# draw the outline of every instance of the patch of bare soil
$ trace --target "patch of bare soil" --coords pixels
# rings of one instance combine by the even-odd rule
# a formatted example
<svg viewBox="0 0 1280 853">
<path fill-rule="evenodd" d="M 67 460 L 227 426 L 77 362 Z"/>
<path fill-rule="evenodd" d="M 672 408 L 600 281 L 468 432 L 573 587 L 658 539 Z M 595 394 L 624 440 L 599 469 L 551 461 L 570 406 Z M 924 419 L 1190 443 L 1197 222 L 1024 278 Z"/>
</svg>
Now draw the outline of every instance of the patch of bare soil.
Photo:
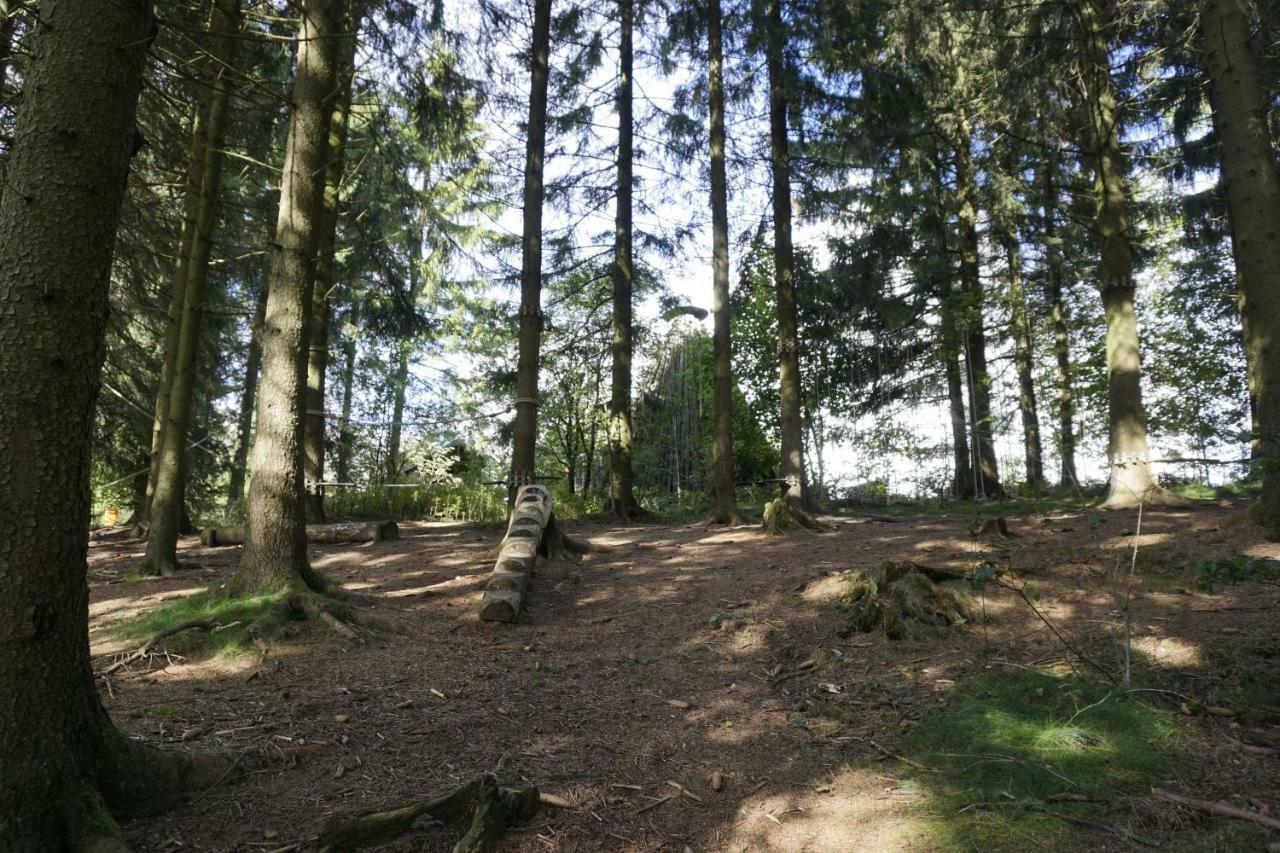
<svg viewBox="0 0 1280 853">
<path fill-rule="evenodd" d="M 117 672 L 102 692 L 108 709 L 125 732 L 154 744 L 264 752 L 279 758 L 169 814 L 127 824 L 126 839 L 138 851 L 306 850 L 326 818 L 441 794 L 486 771 L 567 798 L 576 808 L 544 811 L 509 836 L 503 848 L 514 851 L 853 851 L 942 849 L 919 818 L 930 810 L 926 793 L 905 781 L 913 769 L 893 756 L 896 739 L 946 702 L 949 690 L 977 674 L 1075 659 L 1015 594 L 992 587 L 980 599 L 989 620 L 929 641 L 893 642 L 876 633 L 840 638 L 842 616 L 801 593 L 828 574 L 897 559 L 965 570 L 987 558 L 1013 571 L 1011 583 L 1033 582 L 1039 609 L 1070 641 L 1112 667 L 1119 659 L 1120 583 L 1130 559 L 1134 513 L 1076 513 L 1009 520 L 1013 538 L 970 535 L 967 515 L 906 520 L 829 519 L 827 532 L 773 537 L 746 527 L 569 525 L 573 535 L 621 546 L 574 562 L 544 563 L 531 582 L 528 608 L 518 626 L 479 623 L 476 609 L 500 531 L 444 523 L 404 524 L 399 542 L 314 548 L 313 565 L 348 588 L 376 598 L 379 612 L 404 624 L 404 634 L 369 635 L 353 642 L 321 633 L 271 646 L 265 655 L 192 662 L 161 653 Z M 1276 593 L 1243 584 L 1211 596 L 1195 591 L 1182 567 L 1190 560 L 1236 551 L 1280 557 L 1234 509 L 1146 512 L 1133 610 L 1135 666 L 1202 673 L 1207 641 L 1222 637 L 1277 647 Z M 107 539 L 91 547 L 91 635 L 96 656 L 118 650 L 105 629 L 110 622 L 202 588 L 229 574 L 240 549 L 208 549 L 184 540 L 181 559 L 196 566 L 170 578 L 125 583 L 122 576 L 143 557 L 141 544 Z M 1229 718 L 1206 715 L 1191 722 L 1203 741 L 1204 761 L 1186 789 L 1209 799 L 1245 793 L 1256 803 L 1280 803 L 1274 757 L 1237 749 L 1246 734 Z M 386 845 L 385 850 L 448 849 L 449 838 L 426 838 Z M 798 724 L 800 707 L 823 709 L 819 724 Z M 1098 847 L 1125 850 L 1123 838 L 1100 833 Z M 1212 819 L 1184 816 L 1169 828 Z"/>
</svg>

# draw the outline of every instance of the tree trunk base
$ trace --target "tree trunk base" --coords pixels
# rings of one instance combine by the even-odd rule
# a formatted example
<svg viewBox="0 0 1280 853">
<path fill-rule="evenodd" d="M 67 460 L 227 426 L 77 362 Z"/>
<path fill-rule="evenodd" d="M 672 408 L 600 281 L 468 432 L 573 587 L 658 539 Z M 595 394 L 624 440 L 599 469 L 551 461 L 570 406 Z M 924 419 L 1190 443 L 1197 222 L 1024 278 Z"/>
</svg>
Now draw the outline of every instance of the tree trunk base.
<svg viewBox="0 0 1280 853">
<path fill-rule="evenodd" d="M 762 526 L 762 530 L 766 533 L 772 535 L 779 535 L 788 532 L 804 529 L 815 531 L 822 531 L 826 528 L 806 511 L 792 505 L 783 498 L 779 498 L 765 505 Z"/>
<path fill-rule="evenodd" d="M 1191 506 L 1192 502 L 1173 493 L 1159 485 L 1153 485 L 1144 493 L 1140 495 L 1126 490 L 1117 490 L 1109 493 L 1104 502 L 1099 505 L 1099 509 L 1108 510 L 1135 509 L 1140 506 L 1174 508 Z"/>
<path fill-rule="evenodd" d="M 373 813 L 353 818 L 332 818 L 321 832 L 317 848 L 320 853 L 335 853 L 389 843 L 410 834 L 466 825 L 466 831 L 453 847 L 454 853 L 485 853 L 492 850 L 512 826 L 530 819 L 540 807 L 540 795 L 536 788 L 502 788 L 492 774 L 485 774 L 443 796 L 409 804 L 393 810 Z"/>
</svg>

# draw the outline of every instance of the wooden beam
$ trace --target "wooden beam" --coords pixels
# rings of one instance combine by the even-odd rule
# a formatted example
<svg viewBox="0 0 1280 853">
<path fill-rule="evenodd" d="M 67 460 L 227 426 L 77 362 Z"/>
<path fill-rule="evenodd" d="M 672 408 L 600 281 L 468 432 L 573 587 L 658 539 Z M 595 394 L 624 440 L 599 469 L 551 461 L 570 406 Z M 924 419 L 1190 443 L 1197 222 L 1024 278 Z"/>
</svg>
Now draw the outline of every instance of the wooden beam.
<svg viewBox="0 0 1280 853">
<path fill-rule="evenodd" d="M 512 623 L 518 620 L 521 611 L 529 578 L 536 564 L 543 535 L 552 518 L 552 498 L 546 487 L 539 485 L 525 485 L 518 491 L 511 515 L 507 533 L 500 546 L 494 569 L 486 585 L 480 608 L 480 620 Z"/>
</svg>

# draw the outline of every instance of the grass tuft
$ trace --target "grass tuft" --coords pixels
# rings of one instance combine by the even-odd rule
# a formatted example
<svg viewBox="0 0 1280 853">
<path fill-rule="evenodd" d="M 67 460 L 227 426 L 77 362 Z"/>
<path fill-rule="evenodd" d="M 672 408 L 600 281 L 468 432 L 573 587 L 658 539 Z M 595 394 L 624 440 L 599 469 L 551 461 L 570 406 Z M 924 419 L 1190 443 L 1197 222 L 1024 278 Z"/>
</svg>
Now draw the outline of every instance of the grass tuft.
<svg viewBox="0 0 1280 853">
<path fill-rule="evenodd" d="M 136 618 L 122 621 L 113 626 L 112 631 L 117 638 L 139 644 L 155 634 L 190 620 L 212 618 L 221 628 L 217 630 L 190 630 L 175 635 L 163 641 L 165 648 L 183 655 L 234 656 L 255 650 L 251 633 L 264 640 L 288 635 L 301 628 L 300 615 L 292 612 L 287 603 L 291 591 L 285 590 L 270 594 L 230 597 L 218 590 L 212 589 L 169 602 Z"/>
</svg>

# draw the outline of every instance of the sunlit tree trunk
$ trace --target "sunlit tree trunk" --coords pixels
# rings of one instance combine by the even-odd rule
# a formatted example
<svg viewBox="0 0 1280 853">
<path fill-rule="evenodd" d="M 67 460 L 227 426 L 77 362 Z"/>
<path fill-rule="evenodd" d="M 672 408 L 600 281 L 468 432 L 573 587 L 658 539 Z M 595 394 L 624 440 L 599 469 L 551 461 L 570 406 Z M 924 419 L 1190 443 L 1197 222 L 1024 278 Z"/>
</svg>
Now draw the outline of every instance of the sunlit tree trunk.
<svg viewBox="0 0 1280 853">
<path fill-rule="evenodd" d="M 341 417 L 339 426 L 335 458 L 336 475 L 339 482 L 350 483 L 351 473 L 350 467 L 354 448 L 354 432 L 351 425 L 357 346 L 353 334 L 346 334 L 343 340 L 342 390 Z M 356 309 L 353 305 L 348 311 L 348 323 L 352 331 L 357 326 L 359 317 Z"/>
<path fill-rule="evenodd" d="M 1082 66 L 1082 89 L 1088 128 L 1085 148 L 1094 164 L 1095 230 L 1101 245 L 1099 280 L 1106 324 L 1106 356 L 1108 383 L 1110 483 L 1105 506 L 1112 508 L 1135 506 L 1143 502 L 1166 502 L 1172 497 L 1157 485 L 1150 464 L 1146 416 L 1141 392 L 1139 338 L 1136 313 L 1125 160 L 1120 141 L 1121 127 L 1111 71 L 1110 56 L 1099 0 L 1077 0 L 1075 11 L 1081 34 L 1078 44 Z"/>
<path fill-rule="evenodd" d="M 736 502 L 733 460 L 733 395 L 728 234 L 725 115 L 723 69 L 722 16 L 720 0 L 707 0 L 708 54 L 708 90 L 710 113 L 710 162 L 713 263 L 714 434 L 710 470 L 711 522 L 721 524 L 740 523 Z"/>
<path fill-rule="evenodd" d="M 786 86 L 784 57 L 786 38 L 779 0 L 770 0 L 767 11 L 766 60 L 769 90 L 771 169 L 773 178 L 772 203 L 774 222 L 774 252 L 781 419 L 781 476 L 788 485 L 785 499 L 803 507 L 809 505 L 804 459 L 801 379 L 799 367 L 799 343 L 792 234 L 792 210 Z"/>
<path fill-rule="evenodd" d="M 540 347 L 543 318 L 541 309 L 543 204 L 545 191 L 543 178 L 547 119 L 547 97 L 550 45 L 551 0 L 535 0 L 531 52 L 531 82 L 527 131 L 523 203 L 523 239 L 520 313 L 519 317 L 515 423 L 509 497 L 513 500 L 516 488 L 536 480 L 536 457 Z"/>
<path fill-rule="evenodd" d="M 1201 42 L 1210 79 L 1214 119 L 1230 211 L 1255 435 L 1255 459 L 1263 474 L 1263 491 L 1252 512 L 1274 537 L 1280 537 L 1280 343 L 1280 205 L 1280 176 L 1267 122 L 1272 104 L 1262 85 L 1255 46 L 1251 39 L 1249 13 L 1242 0 L 1201 0 Z"/>
<path fill-rule="evenodd" d="M 975 466 L 975 490 L 979 497 L 997 498 L 1003 495 L 994 442 L 994 421 L 990 401 L 991 380 L 986 357 L 985 295 L 981 276 L 975 179 L 973 166 L 971 131 L 967 119 L 961 119 L 955 152 L 958 229 L 960 241 L 959 268 L 963 299 L 958 321 L 967 381 Z"/>
<path fill-rule="evenodd" d="M 1019 408 L 1022 422 L 1027 486 L 1034 492 L 1040 492 L 1044 486 L 1042 450 L 1033 368 L 1034 353 L 1031 320 L 1029 314 L 1023 274 L 1022 256 L 1016 226 L 1009 225 L 1009 231 L 1002 235 L 1002 242 L 1007 261 L 1009 274 L 1009 299 L 1011 311 L 1011 330 L 1014 343 L 1014 361 L 1019 390 Z"/>
<path fill-rule="evenodd" d="M 336 84 L 330 98 L 329 159 L 325 172 L 323 210 L 318 239 L 309 331 L 306 412 L 304 420 L 304 479 L 313 485 L 306 493 L 306 513 L 309 520 L 321 523 L 325 518 L 323 485 L 325 469 L 326 396 L 325 385 L 329 354 L 332 291 L 341 186 L 345 172 L 345 156 L 361 11 L 366 0 L 350 0 L 339 42 L 339 66 Z"/>
<path fill-rule="evenodd" d="M 302 584 L 310 572 L 306 552 L 302 443 L 308 357 L 308 329 L 314 280 L 314 263 L 323 211 L 324 175 L 328 163 L 329 99 L 338 78 L 338 40 L 334 36 L 343 21 L 341 0 L 309 0 L 303 5 L 288 135 L 263 334 L 262 388 L 258 400 L 243 554 L 230 586 L 237 593 L 255 592 Z"/>
<path fill-rule="evenodd" d="M 211 11 L 209 28 L 211 57 L 204 82 L 210 91 L 205 117 L 204 152 L 197 158 L 203 172 L 197 181 L 199 188 L 195 225 L 185 266 L 187 278 L 165 421 L 160 442 L 160 460 L 150 511 L 150 521 L 143 571 L 165 575 L 177 569 L 177 542 L 183 520 L 186 449 L 197 378 L 196 372 L 213 237 L 221 192 L 222 148 L 228 121 L 230 98 L 230 77 L 240 20 L 239 0 L 216 0 Z"/>
<path fill-rule="evenodd" d="M 402 445 L 403 423 L 409 377 L 409 347 L 403 342 L 399 344 L 395 367 L 391 379 L 393 395 L 393 410 L 388 439 L 387 464 L 386 477 L 389 482 L 396 482 L 403 468 Z"/>
<path fill-rule="evenodd" d="M 612 329 L 612 369 L 609 440 L 610 450 L 610 509 L 617 516 L 627 518 L 635 512 L 632 463 L 632 349 L 633 251 L 632 218 L 633 158 L 632 34 L 634 13 L 633 0 L 618 0 L 620 25 L 619 72 L 617 107 L 619 118 L 619 137 L 617 157 L 616 231 L 615 256 L 612 272 L 613 296 Z"/>
<path fill-rule="evenodd" d="M 122 811 L 167 804 L 140 748 L 115 730 L 100 704 L 90 663 L 86 569 L 93 423 L 105 342 L 112 251 L 131 157 L 140 142 L 134 123 L 144 63 L 155 26 L 147 2 L 102 3 L 95 0 L 43 0 L 0 194 L 0 483 L 0 751 L 4 764 L 0 795 L 0 851 L 122 850 L 102 803 Z"/>
<path fill-rule="evenodd" d="M 1076 405 L 1072 377 L 1068 312 L 1064 294 L 1063 266 L 1061 246 L 1056 229 L 1056 213 L 1058 198 L 1056 152 L 1047 156 L 1043 182 L 1043 231 L 1045 238 L 1046 287 L 1053 327 L 1053 348 L 1055 357 L 1058 389 L 1058 440 L 1061 458 L 1060 485 L 1064 488 L 1078 488 L 1079 484 L 1075 464 L 1075 440 L 1074 421 Z"/>
<path fill-rule="evenodd" d="M 237 425 L 237 444 L 232 466 L 228 496 L 229 504 L 234 507 L 243 502 L 248 456 L 252 438 L 252 429 L 262 352 L 261 347 L 261 329 L 265 318 L 266 300 L 266 291 L 264 287 L 259 289 L 247 355 Z"/>
</svg>

